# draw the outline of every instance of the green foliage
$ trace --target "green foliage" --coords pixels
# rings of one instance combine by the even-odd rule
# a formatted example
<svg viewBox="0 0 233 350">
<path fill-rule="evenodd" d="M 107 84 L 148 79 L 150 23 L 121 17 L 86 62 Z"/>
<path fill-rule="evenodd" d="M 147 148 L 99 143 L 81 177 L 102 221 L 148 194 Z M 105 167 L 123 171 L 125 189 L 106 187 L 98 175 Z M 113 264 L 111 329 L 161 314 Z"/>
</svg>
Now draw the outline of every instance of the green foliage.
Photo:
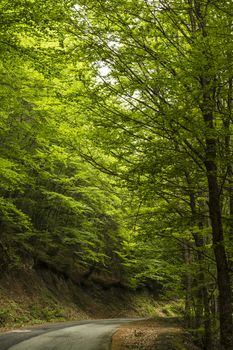
<svg viewBox="0 0 233 350">
<path fill-rule="evenodd" d="M 25 1 L 17 1 L 13 9 L 9 1 L 0 3 L 4 16 L 0 44 L 0 79 L 1 97 L 0 120 L 0 229 L 0 242 L 2 254 L 2 267 L 18 265 L 28 255 L 69 276 L 81 269 L 88 273 L 108 270 L 133 288 L 148 286 L 153 290 L 161 288 L 168 297 L 183 297 L 186 301 L 186 315 L 191 323 L 195 315 L 196 328 L 202 327 L 208 319 L 212 327 L 217 316 L 212 312 L 216 298 L 216 272 L 224 264 L 225 282 L 230 270 L 226 267 L 233 257 L 232 238 L 233 193 L 232 186 L 232 56 L 231 3 L 203 1 L 113 1 Z M 220 298 L 224 304 L 224 292 L 218 275 L 217 281 Z"/>
<path fill-rule="evenodd" d="M 232 237 L 231 218 L 233 210 L 232 193 L 232 58 L 231 3 L 202 1 L 186 1 L 182 2 L 166 1 L 100 1 L 80 0 L 74 9 L 73 30 L 74 36 L 82 35 L 83 56 L 88 58 L 88 69 L 92 68 L 93 78 L 84 86 L 90 101 L 85 100 L 89 117 L 95 127 L 90 130 L 89 142 L 102 153 L 103 149 L 108 158 L 99 157 L 96 151 L 89 153 L 90 146 L 84 149 L 84 156 L 94 165 L 105 172 L 117 175 L 132 192 L 134 197 L 130 205 L 128 227 L 133 226 L 132 234 L 126 234 L 125 254 L 130 257 L 126 267 L 131 263 L 132 283 L 136 285 L 147 278 L 167 280 L 171 290 L 185 297 L 187 316 L 195 315 L 195 322 L 205 326 L 205 337 L 211 332 L 215 316 L 211 304 L 215 302 L 213 297 L 216 286 L 216 269 L 219 295 L 220 310 L 228 310 L 228 322 L 225 314 L 220 316 L 221 340 L 223 348 L 233 347 L 226 343 L 232 336 L 231 288 L 228 263 L 231 258 L 231 246 L 227 237 Z M 207 348 L 212 348 L 212 344 L 205 344 Z"/>
<path fill-rule="evenodd" d="M 68 27 L 71 3 L 62 0 L 57 2 L 45 1 L 25 1 L 17 2 L 14 7 L 8 2 L 0 4 L 4 13 L 5 23 L 2 27 L 2 34 L 0 61 L 0 91 L 1 99 L 0 122 L 1 155 L 0 162 L 0 236 L 1 268 L 21 268 L 29 254 L 35 262 L 42 261 L 57 270 L 69 276 L 76 273 L 80 268 L 101 270 L 123 260 L 114 252 L 121 249 L 122 241 L 118 224 L 118 209 L 120 198 L 120 191 L 115 191 L 108 178 L 82 160 L 79 150 L 80 142 L 86 138 L 87 131 L 86 120 L 83 116 L 83 109 L 76 104 L 77 91 L 82 91 L 83 83 L 77 81 L 76 76 L 84 68 L 82 63 L 73 62 L 69 55 L 69 48 L 74 44 L 64 30 Z"/>
</svg>

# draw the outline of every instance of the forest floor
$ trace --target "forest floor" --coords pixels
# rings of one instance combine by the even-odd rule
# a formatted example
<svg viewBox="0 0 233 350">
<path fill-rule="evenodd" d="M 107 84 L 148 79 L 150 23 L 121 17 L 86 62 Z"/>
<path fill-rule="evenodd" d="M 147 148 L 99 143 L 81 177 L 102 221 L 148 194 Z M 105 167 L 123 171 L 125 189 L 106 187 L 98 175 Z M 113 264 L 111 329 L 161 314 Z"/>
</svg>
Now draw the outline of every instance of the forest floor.
<svg viewBox="0 0 233 350">
<path fill-rule="evenodd" d="M 112 350 L 127 350 L 131 349 L 152 350 L 198 350 L 200 349 L 193 344 L 189 334 L 184 330 L 179 322 L 175 318 L 165 317 L 156 317 L 156 318 L 143 321 L 134 322 L 133 324 L 126 325 L 116 331 L 112 339 Z"/>
</svg>

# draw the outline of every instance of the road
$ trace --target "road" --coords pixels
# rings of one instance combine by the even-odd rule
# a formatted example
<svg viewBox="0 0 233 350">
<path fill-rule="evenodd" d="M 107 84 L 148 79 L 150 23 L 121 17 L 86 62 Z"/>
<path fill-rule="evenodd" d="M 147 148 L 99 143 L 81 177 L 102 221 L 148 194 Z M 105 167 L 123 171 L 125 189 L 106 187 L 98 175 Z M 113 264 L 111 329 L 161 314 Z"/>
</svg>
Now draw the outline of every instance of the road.
<svg viewBox="0 0 233 350">
<path fill-rule="evenodd" d="M 74 322 L 65 323 L 54 325 L 50 325 L 43 327 L 33 328 L 25 330 L 16 330 L 4 333 L 0 333 L 0 350 L 109 350 L 111 347 L 111 336 L 118 327 L 126 323 L 134 321 L 139 319 L 109 319 L 105 320 L 98 320 Z"/>
</svg>

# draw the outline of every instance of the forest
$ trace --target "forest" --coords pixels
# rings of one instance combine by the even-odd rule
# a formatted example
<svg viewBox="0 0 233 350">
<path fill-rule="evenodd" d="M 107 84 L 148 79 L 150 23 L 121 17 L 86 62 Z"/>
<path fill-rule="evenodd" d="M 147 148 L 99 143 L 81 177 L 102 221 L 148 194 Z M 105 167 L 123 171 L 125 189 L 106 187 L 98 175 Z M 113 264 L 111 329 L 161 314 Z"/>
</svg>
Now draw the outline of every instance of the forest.
<svg viewBox="0 0 233 350">
<path fill-rule="evenodd" d="M 13 0 L 0 0 L 1 15 L 0 54 L 0 179 L 0 271 L 16 269 L 32 259 L 35 264 L 43 263 L 69 276 L 101 271 L 116 276 L 121 284 L 133 289 L 145 286 L 158 286 L 165 298 L 183 300 L 185 324 L 203 341 L 203 349 L 233 350 L 232 291 L 233 283 L 233 125 L 233 2 L 224 0 Z"/>
</svg>

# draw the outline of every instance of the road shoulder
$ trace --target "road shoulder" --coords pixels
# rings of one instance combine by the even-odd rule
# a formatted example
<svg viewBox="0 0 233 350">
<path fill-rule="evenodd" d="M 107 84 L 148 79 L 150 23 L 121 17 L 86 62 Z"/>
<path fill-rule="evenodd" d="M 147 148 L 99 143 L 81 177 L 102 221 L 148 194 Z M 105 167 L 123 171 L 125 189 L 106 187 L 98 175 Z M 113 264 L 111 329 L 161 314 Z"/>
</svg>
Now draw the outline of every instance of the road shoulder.
<svg viewBox="0 0 233 350">
<path fill-rule="evenodd" d="M 192 342 L 189 335 L 184 330 L 180 324 L 175 319 L 171 318 L 166 318 L 162 317 L 164 318 L 148 319 L 149 320 L 135 322 L 129 325 L 126 325 L 117 330 L 114 334 L 112 338 L 112 350 L 126 350 L 131 349 L 154 350 L 156 347 L 156 350 L 200 350 Z"/>
</svg>

